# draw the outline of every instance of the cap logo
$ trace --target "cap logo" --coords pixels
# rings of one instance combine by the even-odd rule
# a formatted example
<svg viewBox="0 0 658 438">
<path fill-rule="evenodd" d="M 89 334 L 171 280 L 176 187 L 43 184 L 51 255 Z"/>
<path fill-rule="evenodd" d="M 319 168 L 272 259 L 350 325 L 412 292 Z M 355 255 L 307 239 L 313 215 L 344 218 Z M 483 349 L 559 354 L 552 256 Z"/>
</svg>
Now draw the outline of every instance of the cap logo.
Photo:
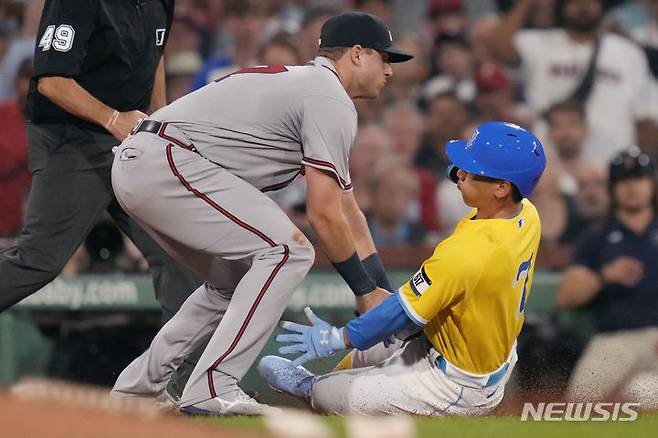
<svg viewBox="0 0 658 438">
<path fill-rule="evenodd" d="M 392 42 L 393 40 L 392 34 L 390 30 L 388 30 L 388 33 L 390 41 Z"/>
<path fill-rule="evenodd" d="M 477 129 L 475 129 L 469 141 L 467 142 L 466 147 L 467 148 L 471 148 L 473 143 L 476 139 L 479 134 L 479 130 Z"/>
</svg>

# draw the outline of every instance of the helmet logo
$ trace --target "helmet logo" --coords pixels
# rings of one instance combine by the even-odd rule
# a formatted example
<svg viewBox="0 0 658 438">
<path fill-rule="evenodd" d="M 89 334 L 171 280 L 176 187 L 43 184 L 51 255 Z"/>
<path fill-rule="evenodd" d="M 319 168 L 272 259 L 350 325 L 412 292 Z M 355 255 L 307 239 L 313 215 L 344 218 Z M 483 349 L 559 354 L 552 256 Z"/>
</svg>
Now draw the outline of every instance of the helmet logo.
<svg viewBox="0 0 658 438">
<path fill-rule="evenodd" d="M 467 143 L 466 145 L 466 149 L 470 149 L 471 148 L 473 143 L 476 139 L 479 134 L 479 130 L 477 129 L 475 129 L 470 139 Z"/>
<path fill-rule="evenodd" d="M 537 146 L 536 142 L 533 142 L 533 147 L 532 152 L 538 157 L 540 157 L 540 155 L 537 150 Z"/>
</svg>

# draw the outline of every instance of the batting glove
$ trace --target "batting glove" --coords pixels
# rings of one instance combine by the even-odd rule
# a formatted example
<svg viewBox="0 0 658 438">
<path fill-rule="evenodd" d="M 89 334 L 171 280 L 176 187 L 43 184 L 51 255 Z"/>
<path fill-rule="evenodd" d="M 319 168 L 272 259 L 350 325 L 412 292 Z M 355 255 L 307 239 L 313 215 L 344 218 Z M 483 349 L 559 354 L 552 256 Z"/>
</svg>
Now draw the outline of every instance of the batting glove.
<svg viewBox="0 0 658 438">
<path fill-rule="evenodd" d="M 291 333 L 277 335 L 275 340 L 280 343 L 289 343 L 290 345 L 281 346 L 278 351 L 282 355 L 300 353 L 302 354 L 292 362 L 292 366 L 297 366 L 318 358 L 327 357 L 334 355 L 336 351 L 344 350 L 346 348 L 344 342 L 343 329 L 333 326 L 316 316 L 309 307 L 305 307 L 304 311 L 311 325 L 305 325 L 287 321 L 282 322 L 281 327 Z"/>
</svg>

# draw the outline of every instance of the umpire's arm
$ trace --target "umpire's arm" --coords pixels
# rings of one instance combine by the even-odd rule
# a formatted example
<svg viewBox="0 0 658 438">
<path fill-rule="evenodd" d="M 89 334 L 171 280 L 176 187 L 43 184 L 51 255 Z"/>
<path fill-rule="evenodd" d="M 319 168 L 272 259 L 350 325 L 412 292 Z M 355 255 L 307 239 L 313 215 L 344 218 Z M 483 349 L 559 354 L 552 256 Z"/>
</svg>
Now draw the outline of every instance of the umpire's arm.
<svg viewBox="0 0 658 438">
<path fill-rule="evenodd" d="M 119 112 L 101 102 L 84 89 L 73 78 L 56 76 L 46 76 L 38 79 L 38 91 L 52 102 L 69 113 L 79 118 L 93 122 L 103 127 L 118 140 L 122 141 L 130 132 L 139 119 L 146 116 L 139 111 Z"/>
<path fill-rule="evenodd" d="M 167 103 L 166 96 L 166 82 L 165 77 L 164 56 L 161 56 L 159 63 L 156 70 L 154 84 L 149 109 L 149 114 L 151 114 L 160 108 L 164 107 Z"/>
</svg>

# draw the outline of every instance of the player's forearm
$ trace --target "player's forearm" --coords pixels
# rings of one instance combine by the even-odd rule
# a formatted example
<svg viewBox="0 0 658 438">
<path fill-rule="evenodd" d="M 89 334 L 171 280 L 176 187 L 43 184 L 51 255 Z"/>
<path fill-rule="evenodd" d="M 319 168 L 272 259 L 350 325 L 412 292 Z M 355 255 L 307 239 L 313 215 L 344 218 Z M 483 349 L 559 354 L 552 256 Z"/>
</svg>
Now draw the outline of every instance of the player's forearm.
<svg viewBox="0 0 658 438">
<path fill-rule="evenodd" d="M 43 77 L 38 80 L 38 91 L 55 104 L 67 112 L 77 117 L 97 124 L 104 128 L 111 120 L 114 113 L 114 109 L 106 105 L 97 99 L 84 89 L 73 78 L 59 77 Z"/>
<path fill-rule="evenodd" d="M 506 62 L 513 64 L 518 64 L 519 60 L 519 56 L 514 45 L 514 35 L 523 27 L 529 12 L 532 5 L 532 0 L 518 0 L 511 10 L 504 16 L 500 23 L 491 33 L 488 38 L 489 46 L 494 55 Z"/>
<path fill-rule="evenodd" d="M 368 226 L 365 216 L 357 204 L 352 192 L 343 195 L 343 211 L 350 228 L 355 247 L 360 259 L 364 259 L 376 252 L 376 248 L 370 232 Z"/>
<path fill-rule="evenodd" d="M 359 207 L 352 191 L 343 195 L 343 211 L 348 222 L 356 250 L 358 255 L 370 277 L 376 282 L 377 286 L 388 291 L 392 292 L 393 288 L 388 278 L 384 267 L 377 253 L 365 216 Z M 358 306 L 365 309 L 372 307 L 375 303 L 369 306 L 359 302 L 362 297 L 357 298 Z"/>
<path fill-rule="evenodd" d="M 566 270 L 562 278 L 556 297 L 556 303 L 559 308 L 566 309 L 578 308 L 588 304 L 596 297 L 603 287 L 603 282 L 600 276 L 593 271 L 582 266 L 575 266 Z"/>
<path fill-rule="evenodd" d="M 334 263 L 341 262 L 352 256 L 355 251 L 355 247 L 346 218 L 342 213 L 323 211 L 316 212 L 308 211 L 308 217 L 309 221 L 318 238 L 322 247 L 330 261 Z"/>
<path fill-rule="evenodd" d="M 164 107 L 167 103 L 166 98 L 166 82 L 165 78 L 164 57 L 161 57 L 158 65 L 156 70 L 153 90 L 150 103 L 149 110 L 149 114 L 151 114 L 160 108 Z"/>
</svg>

